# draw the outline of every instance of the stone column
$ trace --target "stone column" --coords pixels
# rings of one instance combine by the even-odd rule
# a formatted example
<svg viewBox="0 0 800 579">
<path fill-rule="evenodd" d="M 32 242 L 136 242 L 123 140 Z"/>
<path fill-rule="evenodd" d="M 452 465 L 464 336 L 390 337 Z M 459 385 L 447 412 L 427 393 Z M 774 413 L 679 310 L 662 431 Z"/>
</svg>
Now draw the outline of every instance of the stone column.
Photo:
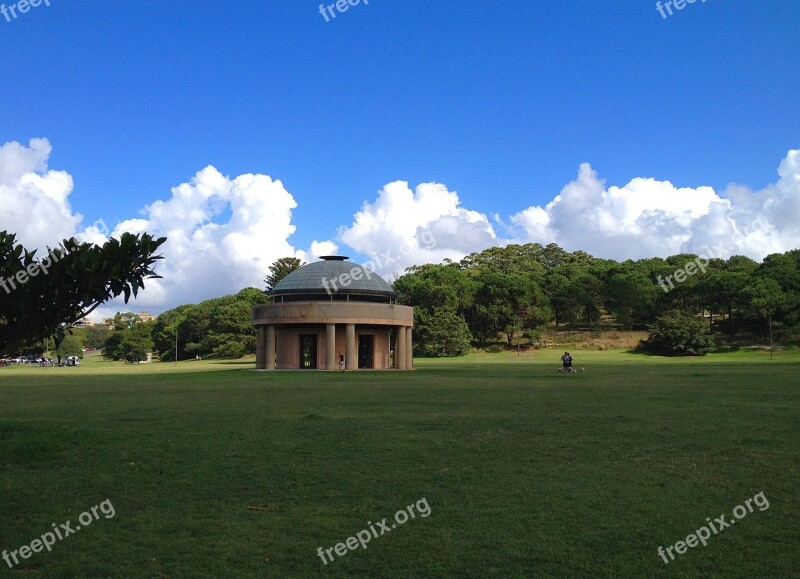
<svg viewBox="0 0 800 579">
<path fill-rule="evenodd" d="M 326 370 L 337 370 L 337 357 L 335 341 L 335 336 L 336 328 L 335 324 L 327 324 L 326 327 Z"/>
<path fill-rule="evenodd" d="M 406 350 L 407 344 L 406 331 L 406 327 L 400 326 L 395 328 L 396 332 L 396 349 L 395 353 L 396 363 L 396 368 L 400 370 L 405 370 L 407 365 L 407 357 Z"/>
<path fill-rule="evenodd" d="M 407 342 L 406 351 L 406 370 L 413 370 L 413 354 L 412 331 L 412 327 L 406 327 L 406 338 Z"/>
<path fill-rule="evenodd" d="M 256 369 L 263 370 L 266 366 L 266 327 L 260 324 L 257 328 L 257 336 L 256 359 Z"/>
<path fill-rule="evenodd" d="M 276 329 L 274 325 L 267 325 L 265 332 L 265 340 L 266 344 L 265 351 L 265 370 L 275 370 L 276 335 Z"/>
<path fill-rule="evenodd" d="M 355 324 L 346 324 L 346 347 L 345 351 L 346 365 L 346 370 L 358 370 L 358 356 L 356 339 Z"/>
</svg>

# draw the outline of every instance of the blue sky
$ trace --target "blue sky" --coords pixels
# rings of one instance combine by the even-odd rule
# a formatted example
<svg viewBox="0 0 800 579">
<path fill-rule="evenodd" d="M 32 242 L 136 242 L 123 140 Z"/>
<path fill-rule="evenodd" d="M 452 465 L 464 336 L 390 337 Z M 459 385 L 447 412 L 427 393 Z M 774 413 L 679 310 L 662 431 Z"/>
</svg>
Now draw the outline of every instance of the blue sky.
<svg viewBox="0 0 800 579">
<path fill-rule="evenodd" d="M 46 171 L 66 171 L 75 183 L 67 195 L 70 211 L 83 217 L 76 231 L 100 218 L 112 228 L 132 218 L 149 219 L 141 211 L 210 165 L 230 179 L 252 172 L 279 180 L 296 204 L 289 221 L 297 230 L 285 238 L 291 248 L 307 252 L 312 241 L 336 243 L 342 252 L 364 259 L 380 249 L 380 238 L 354 216 L 367 203 L 367 215 L 392 205 L 386 185 L 405 180 L 412 192 L 420 184 L 439 183 L 458 196 L 451 217 L 475 225 L 483 215 L 493 231 L 461 247 L 450 239 L 441 253 L 408 255 L 409 262 L 478 250 L 487 240 L 556 242 L 605 257 L 625 258 L 632 239 L 598 234 L 575 238 L 556 222 L 556 207 L 544 221 L 533 216 L 571 185 L 580 186 L 579 169 L 586 162 L 602 186 L 597 198 L 578 195 L 564 211 L 591 222 L 601 219 L 578 204 L 599 204 L 611 187 L 624 188 L 638 178 L 696 191 L 706 210 L 685 209 L 699 220 L 714 200 L 729 198 L 731 182 L 745 186 L 745 198 L 734 213 L 746 223 L 763 218 L 777 243 L 730 247 L 729 253 L 759 254 L 798 246 L 796 232 L 784 229 L 764 211 L 764 198 L 779 184 L 778 167 L 785 164 L 781 199 L 792 209 L 799 207 L 800 188 L 785 192 L 798 178 L 791 152 L 800 148 L 800 34 L 800 4 L 772 1 L 699 0 L 664 19 L 651 1 L 414 2 L 364 1 L 328 22 L 319 13 L 320 2 L 188 2 L 52 0 L 8 22 L 0 15 L 0 142 L 28 146 L 31 138 L 47 139 Z M 650 253 L 667 253 L 714 242 L 677 218 L 676 227 L 689 227 L 679 238 L 645 244 Z M 0 214 L 0 226 L 25 230 L 20 217 Z M 226 208 L 209 219 L 224 224 L 232 212 Z M 470 237 L 451 223 L 453 238 Z"/>
</svg>

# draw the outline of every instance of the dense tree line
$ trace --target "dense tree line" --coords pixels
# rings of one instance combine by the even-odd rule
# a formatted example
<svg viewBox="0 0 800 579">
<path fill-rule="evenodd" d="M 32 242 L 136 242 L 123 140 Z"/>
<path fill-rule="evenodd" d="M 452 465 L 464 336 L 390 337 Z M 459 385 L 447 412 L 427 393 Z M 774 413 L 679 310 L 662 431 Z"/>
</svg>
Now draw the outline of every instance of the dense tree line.
<svg viewBox="0 0 800 579">
<path fill-rule="evenodd" d="M 451 261 L 412 267 L 394 283 L 403 303 L 415 306 L 415 337 L 419 355 L 460 355 L 472 344 L 488 344 L 502 337 L 509 346 L 522 339 L 534 342 L 543 327 L 613 327 L 621 329 L 652 329 L 658 321 L 692 318 L 729 341 L 750 340 L 768 343 L 771 332 L 776 340 L 792 342 L 800 340 L 800 249 L 768 256 L 760 263 L 741 255 L 726 259 L 707 259 L 691 254 L 620 262 L 594 257 L 582 251 L 568 252 L 556 245 L 525 244 L 496 247 L 468 255 L 458 263 Z M 452 336 L 443 347 L 442 336 Z"/>
<path fill-rule="evenodd" d="M 155 348 L 160 354 L 161 360 L 175 360 L 176 334 L 178 359 L 189 359 L 199 356 L 215 355 L 222 358 L 236 358 L 255 353 L 256 343 L 256 332 L 252 324 L 252 306 L 265 302 L 264 292 L 255 288 L 245 288 L 235 295 L 207 300 L 195 305 L 183 305 L 163 313 L 154 321 L 152 335 Z"/>
<path fill-rule="evenodd" d="M 150 353 L 164 361 L 174 361 L 176 352 L 179 360 L 201 357 L 238 358 L 255 352 L 256 333 L 252 325 L 252 306 L 265 301 L 263 292 L 254 288 L 245 288 L 237 294 L 204 301 L 198 304 L 182 305 L 161 314 L 156 320 L 144 322 L 134 313 L 117 313 L 114 318 L 106 320 L 103 355 L 107 359 L 137 362 L 146 359 L 146 354 Z M 88 327 L 87 331 L 103 332 Z"/>
<path fill-rule="evenodd" d="M 414 266 L 393 283 L 402 303 L 415 306 L 415 346 L 418 356 L 452 356 L 465 354 L 472 345 L 535 343 L 544 328 L 605 328 L 649 330 L 651 337 L 646 346 L 653 350 L 677 354 L 701 354 L 713 347 L 714 337 L 731 342 L 800 342 L 800 249 L 768 256 L 760 263 L 743 256 L 708 260 L 693 254 L 619 262 L 594 257 L 582 251 L 568 252 L 556 245 L 526 244 L 492 248 L 466 256 L 462 261 Z M 154 322 L 143 324 L 132 314 L 119 314 L 112 320 L 104 344 L 104 356 L 135 361 L 148 351 L 156 351 L 162 360 L 174 360 L 177 336 L 178 359 L 191 359 L 198 355 L 236 358 L 255 352 L 256 333 L 251 324 L 252 306 L 266 301 L 263 291 L 250 287 L 234 295 L 177 307 L 162 314 Z M 302 263 L 289 258 L 274 263 L 266 283 L 270 288 Z"/>
</svg>

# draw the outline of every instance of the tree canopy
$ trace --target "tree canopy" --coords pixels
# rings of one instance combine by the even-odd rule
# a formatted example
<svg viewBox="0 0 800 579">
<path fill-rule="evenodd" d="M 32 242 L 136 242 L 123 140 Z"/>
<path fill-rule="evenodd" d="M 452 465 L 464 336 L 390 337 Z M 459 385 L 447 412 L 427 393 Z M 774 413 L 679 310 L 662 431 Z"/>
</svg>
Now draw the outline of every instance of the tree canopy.
<svg viewBox="0 0 800 579">
<path fill-rule="evenodd" d="M 468 255 L 458 263 L 427 264 L 412 267 L 393 283 L 402 303 L 415 307 L 415 345 L 418 354 L 429 355 L 440 350 L 441 333 L 430 326 L 434 322 L 444 324 L 444 331 L 459 332 L 459 319 L 465 323 L 472 343 L 479 345 L 503 339 L 509 347 L 523 336 L 536 336 L 544 326 L 580 328 L 606 327 L 643 330 L 655 328 L 677 335 L 691 325 L 686 323 L 687 317 L 730 340 L 752 340 L 767 343 L 772 332 L 788 340 L 800 335 L 800 249 L 768 256 L 760 264 L 744 256 L 733 256 L 728 259 L 705 259 L 693 254 L 619 262 L 596 258 L 582 251 L 568 252 L 556 245 L 525 244 L 496 247 Z M 686 352 L 707 352 L 705 345 L 686 342 Z"/>
<path fill-rule="evenodd" d="M 291 273 L 304 265 L 299 258 L 292 257 L 283 257 L 274 262 L 269 268 L 270 272 L 265 279 L 266 289 L 268 291 L 272 290 L 281 280 Z"/>
<path fill-rule="evenodd" d="M 163 313 L 154 321 L 152 333 L 155 347 L 160 354 L 162 360 L 175 360 L 176 331 L 178 346 L 178 359 L 190 359 L 198 355 L 205 356 L 216 354 L 222 357 L 239 357 L 248 353 L 255 353 L 256 341 L 256 332 L 252 324 L 252 309 L 254 305 L 264 303 L 265 297 L 263 292 L 255 288 L 245 288 L 235 295 L 207 300 L 197 304 L 179 306 Z"/>
<path fill-rule="evenodd" d="M 155 347 L 152 337 L 153 322 L 143 322 L 136 316 L 131 314 L 126 316 L 130 322 L 114 326 L 114 331 L 106 341 L 103 350 L 103 358 L 115 360 L 123 360 L 133 363 L 137 363 L 147 359 L 147 354 L 153 352 Z M 114 318 L 123 317 L 118 313 Z"/>
<path fill-rule="evenodd" d="M 5 291 L 0 291 L 0 355 L 14 353 L 52 336 L 60 343 L 68 326 L 86 316 L 107 300 L 123 295 L 126 302 L 145 286 L 144 280 L 161 277 L 155 274 L 154 265 L 163 257 L 155 254 L 166 238 L 155 238 L 146 233 L 136 235 L 124 232 L 119 239 L 113 238 L 101 246 L 66 238 L 60 247 L 49 251 L 45 257 L 39 259 L 34 251 L 29 251 L 16 242 L 16 236 L 3 230 L 0 234 L 0 284 Z"/>
</svg>

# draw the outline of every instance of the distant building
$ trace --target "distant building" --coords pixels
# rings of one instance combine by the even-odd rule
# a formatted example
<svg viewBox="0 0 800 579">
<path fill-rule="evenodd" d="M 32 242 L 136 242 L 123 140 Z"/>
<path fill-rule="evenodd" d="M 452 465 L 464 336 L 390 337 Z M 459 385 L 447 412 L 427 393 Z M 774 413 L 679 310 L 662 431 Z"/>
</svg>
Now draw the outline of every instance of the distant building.
<svg viewBox="0 0 800 579">
<path fill-rule="evenodd" d="M 157 319 L 157 316 L 155 316 L 143 311 L 143 312 L 137 314 L 141 322 L 148 322 Z"/>
<path fill-rule="evenodd" d="M 88 328 L 90 327 L 101 326 L 105 327 L 109 325 L 106 323 L 99 323 L 91 321 L 88 317 L 85 317 L 72 324 L 72 327 L 77 328 Z M 148 322 L 157 319 L 157 316 L 152 315 L 145 311 L 138 314 L 135 314 L 139 321 L 144 322 Z"/>
<path fill-rule="evenodd" d="M 94 322 L 85 317 L 72 324 L 72 327 L 77 328 L 87 328 L 99 325 L 104 325 L 102 324 L 98 324 Z"/>
<path fill-rule="evenodd" d="M 413 308 L 396 304 L 397 293 L 375 273 L 340 256 L 326 256 L 289 274 L 269 292 L 273 303 L 253 306 L 253 324 L 257 329 L 256 369 L 312 369 L 335 370 L 339 368 L 341 356 L 345 370 L 370 369 L 413 369 L 412 344 Z"/>
</svg>

